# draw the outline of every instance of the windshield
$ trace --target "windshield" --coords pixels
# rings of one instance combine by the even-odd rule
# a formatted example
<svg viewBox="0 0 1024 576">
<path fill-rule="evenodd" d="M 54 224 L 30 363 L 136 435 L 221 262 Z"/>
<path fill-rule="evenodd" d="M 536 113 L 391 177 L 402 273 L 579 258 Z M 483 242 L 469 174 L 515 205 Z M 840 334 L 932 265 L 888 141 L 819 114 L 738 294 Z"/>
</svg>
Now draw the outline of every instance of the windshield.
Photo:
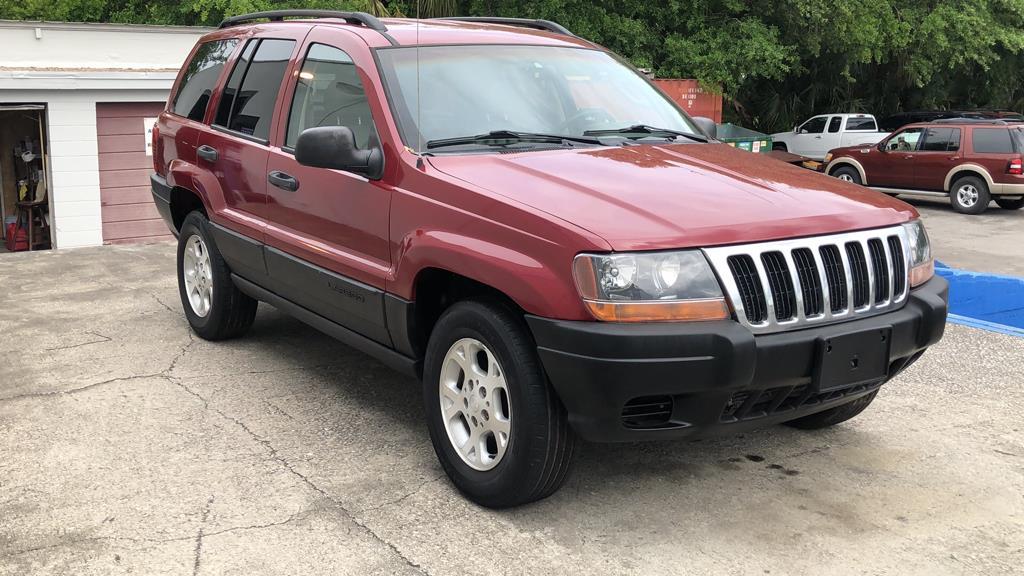
<svg viewBox="0 0 1024 576">
<path fill-rule="evenodd" d="M 405 144 L 414 150 L 425 151 L 427 142 L 506 131 L 575 137 L 586 136 L 586 132 L 623 129 L 643 125 L 695 135 L 701 134 L 678 108 L 632 69 L 605 52 L 587 49 L 534 46 L 482 45 L 382 49 L 378 51 L 380 65 Z"/>
</svg>

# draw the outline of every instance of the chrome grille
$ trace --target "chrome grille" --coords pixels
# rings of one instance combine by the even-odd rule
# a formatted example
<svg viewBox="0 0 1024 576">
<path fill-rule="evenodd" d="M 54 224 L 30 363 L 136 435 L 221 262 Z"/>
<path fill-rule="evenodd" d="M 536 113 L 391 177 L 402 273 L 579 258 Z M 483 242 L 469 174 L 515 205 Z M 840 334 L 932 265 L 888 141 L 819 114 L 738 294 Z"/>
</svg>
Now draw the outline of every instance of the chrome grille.
<svg viewBox="0 0 1024 576">
<path fill-rule="evenodd" d="M 902 226 L 883 229 L 782 241 L 711 248 L 704 251 L 719 277 L 736 314 L 737 320 L 755 333 L 772 333 L 878 314 L 901 307 L 907 296 L 907 240 Z"/>
</svg>

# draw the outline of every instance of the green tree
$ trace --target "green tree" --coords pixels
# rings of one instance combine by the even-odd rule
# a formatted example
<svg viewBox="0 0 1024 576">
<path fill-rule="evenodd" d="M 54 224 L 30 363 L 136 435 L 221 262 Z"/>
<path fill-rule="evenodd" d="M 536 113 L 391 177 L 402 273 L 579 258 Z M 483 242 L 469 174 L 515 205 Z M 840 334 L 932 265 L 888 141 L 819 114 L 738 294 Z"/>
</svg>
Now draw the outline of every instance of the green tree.
<svg viewBox="0 0 1024 576">
<path fill-rule="evenodd" d="M 362 10 L 377 14 L 431 17 L 459 14 L 544 18 L 558 21 L 580 35 L 626 56 L 639 67 L 650 69 L 659 77 L 697 78 L 709 89 L 721 91 L 728 104 L 727 115 L 744 124 L 767 132 L 789 128 L 807 116 L 827 111 L 868 111 L 882 116 L 901 109 L 986 107 L 1024 110 L 1024 0 L 768 0 L 758 3 L 735 0 L 405 0 L 57 0 L 0 0 L 0 18 L 19 19 L 198 25 L 214 25 L 228 15 L 289 7 Z"/>
</svg>

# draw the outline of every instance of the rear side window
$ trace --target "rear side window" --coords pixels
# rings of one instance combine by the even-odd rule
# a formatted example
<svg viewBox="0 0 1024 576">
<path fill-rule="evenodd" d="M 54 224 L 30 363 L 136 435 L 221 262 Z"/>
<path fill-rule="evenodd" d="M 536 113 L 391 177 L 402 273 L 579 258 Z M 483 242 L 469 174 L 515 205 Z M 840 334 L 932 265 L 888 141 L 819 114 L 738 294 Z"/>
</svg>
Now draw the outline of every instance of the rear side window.
<svg viewBox="0 0 1024 576">
<path fill-rule="evenodd" d="M 339 49 L 321 44 L 313 44 L 309 50 L 298 78 L 291 108 L 285 146 L 294 148 L 299 135 L 305 129 L 322 126 L 345 126 L 352 130 L 357 146 L 362 149 L 370 148 L 371 140 L 376 146 L 376 132 L 366 94 L 355 65 L 349 55 Z"/>
<path fill-rule="evenodd" d="M 828 133 L 836 133 L 840 131 L 842 122 L 842 117 L 836 116 L 837 117 L 832 117 L 829 123 L 828 128 Z"/>
<path fill-rule="evenodd" d="M 213 90 L 227 60 L 237 44 L 236 38 L 203 43 L 187 66 L 173 103 L 173 113 L 197 121 L 202 121 Z"/>
<path fill-rule="evenodd" d="M 852 117 L 847 120 L 847 131 L 877 131 L 877 126 L 874 118 L 866 117 L 861 118 L 859 117 Z"/>
<path fill-rule="evenodd" d="M 292 40 L 262 39 L 251 53 L 251 59 L 240 58 L 225 89 L 224 101 L 231 100 L 227 112 L 222 110 L 224 103 L 219 104 L 217 118 L 218 124 L 236 132 L 262 140 L 267 140 L 278 93 L 296 42 Z M 238 83 L 236 88 L 230 84 L 237 79 Z M 250 46 L 246 46 L 246 52 L 250 52 Z"/>
<path fill-rule="evenodd" d="M 221 97 L 214 120 L 214 124 L 227 127 L 230 116 L 231 110 L 246 70 L 252 59 L 253 53 L 260 40 L 250 40 L 240 56 L 231 74 L 228 79 Z"/>
<path fill-rule="evenodd" d="M 1014 147 L 1008 129 L 1004 128 L 974 128 L 972 134 L 972 148 L 975 153 L 980 153 L 1009 154 L 1014 153 Z"/>
<path fill-rule="evenodd" d="M 960 147 L 960 138 L 961 130 L 958 128 L 928 128 L 925 134 L 923 143 L 920 149 L 922 151 L 957 151 Z"/>
</svg>

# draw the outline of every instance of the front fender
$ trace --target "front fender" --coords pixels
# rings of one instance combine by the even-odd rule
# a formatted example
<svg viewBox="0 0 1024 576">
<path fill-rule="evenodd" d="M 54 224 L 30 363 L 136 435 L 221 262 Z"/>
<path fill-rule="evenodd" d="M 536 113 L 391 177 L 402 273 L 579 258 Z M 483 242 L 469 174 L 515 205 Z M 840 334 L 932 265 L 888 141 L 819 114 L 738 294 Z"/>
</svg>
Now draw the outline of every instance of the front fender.
<svg viewBox="0 0 1024 576">
<path fill-rule="evenodd" d="M 419 230 L 402 241 L 405 248 L 388 291 L 409 300 L 416 300 L 415 285 L 417 278 L 425 269 L 440 269 L 466 277 L 502 292 L 528 313 L 551 318 L 586 320 L 591 318 L 583 306 L 571 276 L 572 255 L 549 249 L 546 253 L 549 257 L 544 261 L 519 250 L 475 237 L 444 230 Z"/>
</svg>

